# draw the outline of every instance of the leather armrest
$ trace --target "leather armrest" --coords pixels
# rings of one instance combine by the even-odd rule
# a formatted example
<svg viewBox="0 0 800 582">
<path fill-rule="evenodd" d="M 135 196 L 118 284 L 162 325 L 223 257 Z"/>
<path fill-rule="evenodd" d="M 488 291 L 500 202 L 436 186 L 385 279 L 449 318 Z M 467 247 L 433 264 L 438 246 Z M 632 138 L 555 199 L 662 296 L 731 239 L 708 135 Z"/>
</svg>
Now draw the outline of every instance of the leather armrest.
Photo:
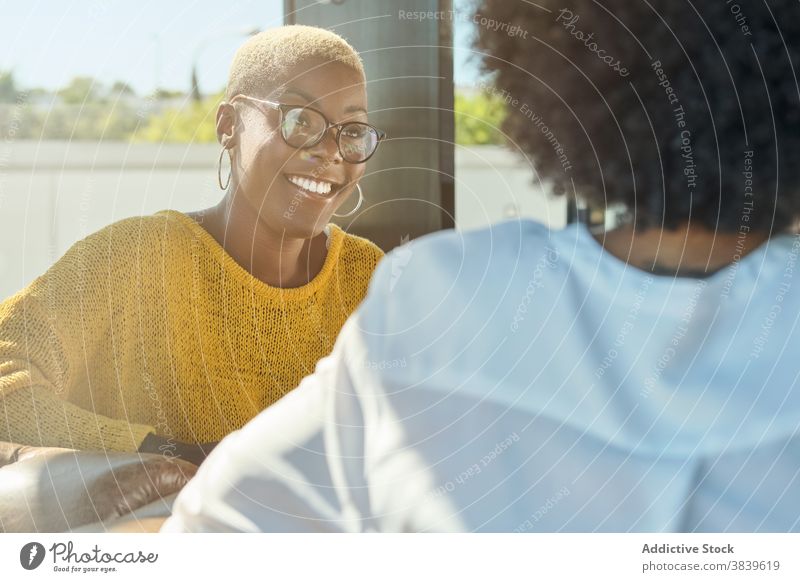
<svg viewBox="0 0 800 582">
<path fill-rule="evenodd" d="M 144 533 L 157 532 L 172 512 L 172 508 L 177 495 L 175 494 L 159 499 L 141 507 L 119 518 L 114 518 L 75 528 L 69 531 L 76 533 Z"/>
<path fill-rule="evenodd" d="M 0 532 L 61 532 L 97 522 L 110 522 L 153 504 L 155 515 L 168 515 L 171 504 L 166 505 L 164 499 L 178 492 L 198 470 L 192 463 L 153 454 L 89 452 L 67 449 L 30 447 L 0 442 Z"/>
</svg>

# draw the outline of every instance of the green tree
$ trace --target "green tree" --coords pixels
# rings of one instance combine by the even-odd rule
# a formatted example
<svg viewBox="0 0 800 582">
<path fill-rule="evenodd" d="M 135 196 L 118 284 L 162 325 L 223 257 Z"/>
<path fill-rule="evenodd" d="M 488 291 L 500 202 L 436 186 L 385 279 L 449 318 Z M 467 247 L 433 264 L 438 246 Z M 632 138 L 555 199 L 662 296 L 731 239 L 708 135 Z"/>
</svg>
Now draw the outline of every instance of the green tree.
<svg viewBox="0 0 800 582">
<path fill-rule="evenodd" d="M 127 141 L 136 130 L 140 121 L 133 110 L 123 105 L 90 104 L 81 107 L 71 106 L 58 106 L 48 109 L 38 108 L 28 108 L 32 114 L 23 127 L 25 131 L 24 137 L 33 139 L 76 140 L 108 140 Z"/>
<path fill-rule="evenodd" d="M 501 144 L 505 143 L 504 137 L 501 131 L 501 127 L 506 115 L 505 105 L 502 100 L 490 92 L 485 91 L 473 94 L 466 94 L 462 92 L 456 92 L 454 102 L 456 143 L 462 145 L 474 145 Z"/>
<path fill-rule="evenodd" d="M 197 103 L 188 100 L 183 108 L 170 108 L 159 114 L 150 117 L 144 127 L 135 132 L 133 137 L 134 141 L 162 143 L 211 143 L 216 142 L 216 109 L 222 98 L 222 92 Z"/>
<path fill-rule="evenodd" d="M 101 87 L 95 80 L 90 77 L 75 77 L 67 86 L 58 91 L 58 94 L 65 104 L 76 105 L 82 105 L 100 101 L 98 91 Z"/>
<path fill-rule="evenodd" d="M 153 96 L 156 100 L 163 100 L 184 97 L 185 95 L 182 91 L 178 90 L 157 89 Z"/>
<path fill-rule="evenodd" d="M 0 74 L 0 103 L 11 103 L 15 102 L 18 93 L 12 71 L 2 71 Z"/>
<path fill-rule="evenodd" d="M 115 81 L 111 87 L 109 92 L 113 97 L 122 96 L 135 96 L 135 91 L 126 83 L 122 81 Z"/>
</svg>

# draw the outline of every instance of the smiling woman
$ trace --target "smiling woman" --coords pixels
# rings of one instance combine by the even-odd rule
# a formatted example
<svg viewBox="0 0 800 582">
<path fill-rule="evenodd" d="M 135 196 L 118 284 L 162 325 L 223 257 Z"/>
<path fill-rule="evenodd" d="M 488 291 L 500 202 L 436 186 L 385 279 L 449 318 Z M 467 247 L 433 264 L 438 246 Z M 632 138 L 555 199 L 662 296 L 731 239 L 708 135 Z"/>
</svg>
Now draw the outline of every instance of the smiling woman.
<svg viewBox="0 0 800 582">
<path fill-rule="evenodd" d="M 358 182 L 384 134 L 368 124 L 364 73 L 359 56 L 347 42 L 330 31 L 304 26 L 287 26 L 257 34 L 240 47 L 232 64 L 226 99 L 218 108 L 216 124 L 221 150 L 218 182 L 225 193 L 219 205 L 191 214 L 168 211 L 118 222 L 76 244 L 46 274 L 0 306 L 0 400 L 4 408 L 0 439 L 24 444 L 124 451 L 161 452 L 199 463 L 220 438 L 244 424 L 298 384 L 330 350 L 342 324 L 360 302 L 382 252 L 369 241 L 347 234 L 329 220 L 355 190 L 363 200 Z"/>
</svg>

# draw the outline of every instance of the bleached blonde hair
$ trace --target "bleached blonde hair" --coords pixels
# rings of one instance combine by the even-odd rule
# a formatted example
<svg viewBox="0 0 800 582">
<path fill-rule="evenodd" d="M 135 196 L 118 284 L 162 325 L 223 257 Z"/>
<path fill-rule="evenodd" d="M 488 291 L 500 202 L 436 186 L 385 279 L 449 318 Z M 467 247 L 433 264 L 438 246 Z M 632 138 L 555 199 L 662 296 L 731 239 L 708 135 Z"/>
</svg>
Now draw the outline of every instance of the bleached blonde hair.
<svg viewBox="0 0 800 582">
<path fill-rule="evenodd" d="M 362 61 L 355 49 L 345 40 L 337 34 L 322 28 L 300 25 L 286 25 L 261 32 L 249 38 L 236 52 L 230 70 L 225 98 L 229 99 L 238 94 L 257 96 L 265 96 L 265 92 L 275 89 L 283 83 L 288 70 L 299 63 L 311 59 L 319 59 L 325 62 L 333 61 L 343 64 L 357 71 L 363 77 L 365 76 Z"/>
</svg>

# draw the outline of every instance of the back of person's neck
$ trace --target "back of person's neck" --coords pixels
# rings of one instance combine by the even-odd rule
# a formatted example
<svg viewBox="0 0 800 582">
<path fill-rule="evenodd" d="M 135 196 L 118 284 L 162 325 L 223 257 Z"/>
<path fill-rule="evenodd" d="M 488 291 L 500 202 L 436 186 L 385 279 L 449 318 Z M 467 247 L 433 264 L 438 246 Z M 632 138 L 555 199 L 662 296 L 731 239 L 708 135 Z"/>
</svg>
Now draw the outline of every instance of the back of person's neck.
<svg viewBox="0 0 800 582">
<path fill-rule="evenodd" d="M 630 265 L 654 274 L 697 277 L 708 276 L 745 256 L 757 248 L 769 238 L 769 234 L 761 231 L 725 232 L 711 230 L 700 224 L 686 222 L 672 230 L 653 228 L 643 230 L 632 225 L 626 225 L 608 232 L 593 234 L 594 238 L 611 254 Z"/>
</svg>

